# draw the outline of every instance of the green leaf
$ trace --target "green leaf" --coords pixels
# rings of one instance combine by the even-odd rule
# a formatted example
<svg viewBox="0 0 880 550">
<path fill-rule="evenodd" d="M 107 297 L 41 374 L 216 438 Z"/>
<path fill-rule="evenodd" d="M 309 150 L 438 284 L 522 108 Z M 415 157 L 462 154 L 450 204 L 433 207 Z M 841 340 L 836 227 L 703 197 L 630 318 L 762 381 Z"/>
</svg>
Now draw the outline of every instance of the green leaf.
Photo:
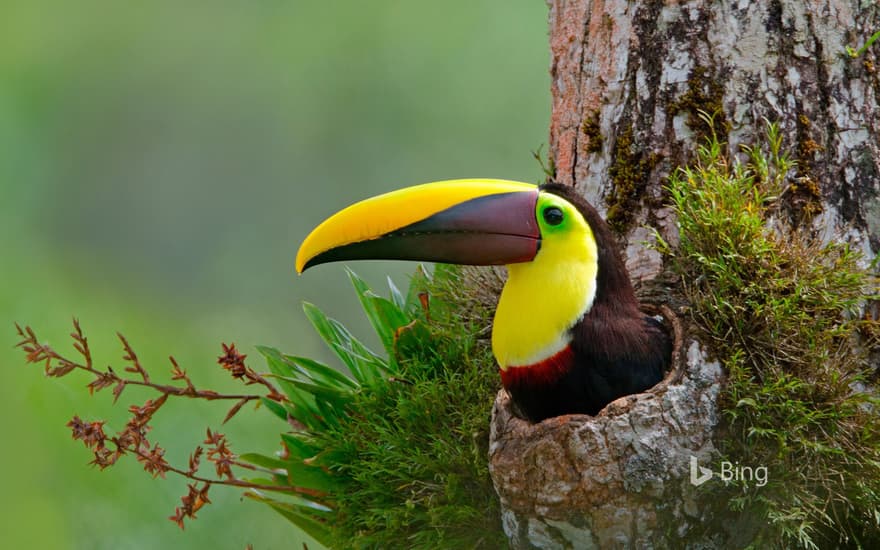
<svg viewBox="0 0 880 550">
<path fill-rule="evenodd" d="M 351 400 L 352 391 L 347 389 L 342 390 L 322 385 L 312 383 L 293 378 L 276 376 L 275 378 L 281 380 L 285 380 L 302 390 L 315 397 L 329 401 L 336 406 L 343 406 Z"/>
<path fill-rule="evenodd" d="M 391 353 L 393 348 L 393 332 L 408 321 L 403 311 L 392 302 L 374 294 L 365 282 L 351 270 L 347 269 L 348 275 L 355 289 L 363 309 L 367 316 L 375 332 L 382 342 L 386 352 Z"/>
<path fill-rule="evenodd" d="M 274 414 L 284 421 L 286 422 L 288 419 L 288 415 L 289 413 L 287 409 L 284 405 L 273 400 L 269 399 L 265 397 L 261 397 L 261 401 L 264 406 Z"/>
<path fill-rule="evenodd" d="M 305 302 L 303 306 L 305 314 L 327 346 L 340 358 L 356 380 L 363 385 L 369 378 L 362 370 L 360 364 L 347 353 L 351 346 L 352 336 L 342 325 L 329 318 L 318 308 L 311 303 Z"/>
<path fill-rule="evenodd" d="M 279 384 L 293 407 L 286 409 L 290 416 L 304 424 L 309 428 L 319 430 L 324 427 L 320 414 L 315 404 L 315 400 L 313 395 L 301 389 L 286 379 L 288 373 L 297 374 L 284 361 L 282 355 L 272 348 L 264 348 L 261 350 L 266 358 L 271 372 L 279 379 Z"/>
<path fill-rule="evenodd" d="M 392 301 L 376 295 L 370 291 L 364 295 L 364 299 L 373 307 L 384 331 L 384 335 L 388 337 L 389 344 L 393 344 L 393 336 L 397 329 L 407 324 L 412 320 L 409 315 L 395 305 Z M 386 347 L 386 351 L 390 352 L 390 348 Z M 385 338 L 383 338 L 383 343 L 385 342 Z"/>
<path fill-rule="evenodd" d="M 306 315 L 327 345 L 342 361 L 349 370 L 356 381 L 363 385 L 372 385 L 382 378 L 382 373 L 388 370 L 387 362 L 369 349 L 356 338 L 339 322 L 329 318 L 315 306 L 305 302 L 303 306 Z"/>
<path fill-rule="evenodd" d="M 856 50 L 850 46 L 846 46 L 845 50 L 848 55 L 853 58 L 857 58 L 866 52 L 869 47 L 880 37 L 880 31 L 876 31 L 866 42 L 866 43 L 857 50 Z"/>
<path fill-rule="evenodd" d="M 282 439 L 286 446 L 290 455 L 290 460 L 299 459 L 307 459 L 311 458 L 318 453 L 318 448 L 310 444 L 305 438 L 304 434 L 293 434 L 285 433 L 281 435 Z"/>
<path fill-rule="evenodd" d="M 328 344 L 338 343 L 338 336 L 328 317 L 316 306 L 308 302 L 303 302 L 303 310 L 306 316 L 309 320 L 324 342 Z"/>
<path fill-rule="evenodd" d="M 329 494 L 336 489 L 336 482 L 334 478 L 320 467 L 307 464 L 301 459 L 297 458 L 287 460 L 275 457 L 271 457 L 256 453 L 247 453 L 238 458 L 255 465 L 275 471 L 285 472 L 275 481 L 266 483 L 272 485 L 279 484 L 304 488 Z"/>
<path fill-rule="evenodd" d="M 257 495 L 257 498 L 251 497 L 262 502 L 268 503 L 273 503 L 281 506 L 294 508 L 304 508 L 303 512 L 309 514 L 317 513 L 323 516 L 334 511 L 333 509 L 326 505 L 296 494 L 292 494 L 284 493 L 284 500 L 270 497 L 263 495 L 259 489 L 253 489 L 251 492 Z M 244 478 L 247 482 L 260 485 L 272 485 L 274 481 L 263 478 Z"/>
<path fill-rule="evenodd" d="M 298 461 L 288 461 L 285 467 L 288 473 L 288 479 L 287 483 L 293 486 L 301 487 L 311 489 L 325 493 L 331 494 L 338 489 L 338 484 L 335 478 L 320 467 L 307 464 L 300 460 Z"/>
<path fill-rule="evenodd" d="M 341 408 L 337 408 L 332 402 L 320 399 L 315 402 L 320 416 L 325 425 L 330 426 L 337 430 L 340 426 L 340 417 L 345 416 L 345 412 Z"/>
<path fill-rule="evenodd" d="M 263 346 L 257 346 L 257 350 L 265 357 L 271 373 L 276 376 L 281 377 L 297 377 L 297 371 L 291 366 L 287 364 L 281 352 L 274 348 Z M 287 382 L 283 381 L 279 383 L 286 396 L 292 400 L 300 393 L 292 386 Z"/>
<path fill-rule="evenodd" d="M 357 382 L 344 374 L 322 363 L 308 358 L 289 355 L 283 355 L 284 360 L 295 367 L 301 373 L 317 383 L 321 383 L 354 389 L 358 388 Z"/>
<path fill-rule="evenodd" d="M 294 434 L 286 433 L 281 435 L 282 439 L 289 449 L 291 456 L 291 461 L 302 460 L 303 463 L 311 467 L 321 468 L 322 472 L 347 461 L 349 458 L 343 458 L 338 449 L 324 447 L 319 450 L 312 446 L 307 442 L 303 440 L 303 434 Z"/>
<path fill-rule="evenodd" d="M 310 512 L 303 511 L 303 507 L 269 498 L 254 490 L 246 493 L 245 496 L 267 504 L 307 534 L 326 547 L 332 547 L 333 541 L 329 531 L 322 522 L 313 517 Z"/>
<path fill-rule="evenodd" d="M 310 516 L 296 511 L 291 507 L 275 504 L 270 504 L 270 506 L 297 526 L 304 532 L 326 547 L 332 547 L 332 539 L 329 531 L 322 523 Z"/>
<path fill-rule="evenodd" d="M 410 281 L 410 285 L 407 294 L 405 311 L 412 314 L 423 311 L 421 301 L 419 296 L 426 291 L 432 279 L 431 275 L 427 271 L 423 265 L 419 264 Z"/>
<path fill-rule="evenodd" d="M 404 311 L 406 310 L 406 300 L 396 285 L 395 285 L 390 276 L 388 276 L 387 281 L 389 288 L 391 299 L 394 304 L 401 310 Z"/>
<path fill-rule="evenodd" d="M 381 374 L 388 371 L 388 363 L 383 359 L 377 357 L 373 352 L 357 341 L 352 341 L 350 346 L 347 347 L 340 344 L 333 344 L 332 347 L 335 353 L 342 358 L 344 363 L 354 372 L 355 370 L 359 373 L 358 382 L 363 385 L 373 386 L 378 381 L 384 378 Z"/>
<path fill-rule="evenodd" d="M 260 354 L 264 356 L 267 360 L 271 358 L 279 363 L 278 367 L 283 368 L 283 356 L 281 352 L 275 348 L 267 346 L 258 345 L 256 348 Z M 294 372 L 293 371 L 287 372 L 281 370 L 278 374 L 293 376 Z"/>
<path fill-rule="evenodd" d="M 425 353 L 429 353 L 434 345 L 432 341 L 432 335 L 427 325 L 419 320 L 415 320 L 396 331 L 395 337 L 395 345 L 394 358 L 399 361 L 402 360 L 427 357 Z"/>
<path fill-rule="evenodd" d="M 257 453 L 246 453 L 239 456 L 240 459 L 255 465 L 270 469 L 277 469 L 286 470 L 286 462 L 276 457 L 271 457 Z"/>
</svg>

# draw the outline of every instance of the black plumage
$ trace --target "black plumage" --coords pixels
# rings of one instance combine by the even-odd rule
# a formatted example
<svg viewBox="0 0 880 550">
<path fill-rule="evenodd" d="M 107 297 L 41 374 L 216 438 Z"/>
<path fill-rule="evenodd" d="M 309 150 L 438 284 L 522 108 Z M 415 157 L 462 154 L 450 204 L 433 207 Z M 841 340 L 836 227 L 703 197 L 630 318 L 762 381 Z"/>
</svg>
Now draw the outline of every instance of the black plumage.
<svg viewBox="0 0 880 550">
<path fill-rule="evenodd" d="M 672 346 L 670 337 L 660 322 L 642 312 L 615 240 L 608 226 L 595 209 L 568 186 L 546 183 L 541 190 L 563 197 L 579 210 L 592 230 L 598 246 L 598 268 L 595 297 L 592 306 L 571 329 L 570 350 L 560 354 L 548 363 L 522 368 L 523 372 L 507 378 L 505 386 L 524 417 L 536 421 L 563 414 L 581 413 L 595 415 L 607 404 L 624 395 L 642 392 L 656 384 L 662 379 L 670 359 Z"/>
</svg>

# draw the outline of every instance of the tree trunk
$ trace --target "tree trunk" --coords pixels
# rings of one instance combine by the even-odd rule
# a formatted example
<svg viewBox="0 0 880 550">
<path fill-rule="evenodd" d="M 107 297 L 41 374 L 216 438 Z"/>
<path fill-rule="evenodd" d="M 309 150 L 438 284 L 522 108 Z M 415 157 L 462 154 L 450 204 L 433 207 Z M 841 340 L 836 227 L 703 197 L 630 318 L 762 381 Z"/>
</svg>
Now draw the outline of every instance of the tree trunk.
<svg viewBox="0 0 880 550">
<path fill-rule="evenodd" d="M 662 189 L 669 173 L 688 164 L 707 136 L 715 134 L 735 156 L 741 144 L 754 144 L 765 130 L 765 119 L 778 123 L 798 165 L 781 200 L 792 224 L 814 232 L 824 240 L 847 240 L 871 258 L 880 247 L 880 112 L 877 108 L 880 84 L 874 46 L 854 58 L 845 47 L 860 48 L 880 26 L 880 9 L 873 2 L 854 0 L 683 1 L 639 0 L 550 0 L 551 83 L 553 98 L 550 137 L 556 180 L 576 187 L 601 211 L 620 237 L 633 281 L 645 288 L 664 269 L 662 255 L 643 246 L 653 227 L 673 243 L 677 232 Z M 712 436 L 717 424 L 717 398 L 722 378 L 720 365 L 708 361 L 698 341 L 682 336 L 680 373 L 652 392 L 617 400 L 596 417 L 566 416 L 531 427 L 511 414 L 505 393 L 499 394 L 493 415 L 490 459 L 493 478 L 504 509 L 504 526 L 513 546 L 549 548 L 726 546 L 747 543 L 748 533 L 734 525 L 707 529 L 709 503 L 702 502 L 689 481 L 691 456 L 699 460 L 713 453 Z"/>
<path fill-rule="evenodd" d="M 856 59 L 846 54 L 846 46 L 860 47 L 880 26 L 880 9 L 872 2 L 849 0 L 690 1 L 556 0 L 550 5 L 551 79 L 553 98 L 550 138 L 558 182 L 577 186 L 629 243 L 638 244 L 644 235 L 643 224 L 663 226 L 662 185 L 670 170 L 687 164 L 708 133 L 715 130 L 735 153 L 741 143 L 754 143 L 764 129 L 763 118 L 778 122 L 797 156 L 802 184 L 788 197 L 792 215 L 808 220 L 830 238 L 844 231 L 867 251 L 880 249 L 880 201 L 878 191 L 880 111 L 876 109 L 880 86 L 873 48 Z M 660 270 L 659 254 L 650 256 L 650 269 L 636 266 L 635 278 L 649 277 Z M 699 117 L 700 110 L 715 117 L 712 128 Z"/>
</svg>

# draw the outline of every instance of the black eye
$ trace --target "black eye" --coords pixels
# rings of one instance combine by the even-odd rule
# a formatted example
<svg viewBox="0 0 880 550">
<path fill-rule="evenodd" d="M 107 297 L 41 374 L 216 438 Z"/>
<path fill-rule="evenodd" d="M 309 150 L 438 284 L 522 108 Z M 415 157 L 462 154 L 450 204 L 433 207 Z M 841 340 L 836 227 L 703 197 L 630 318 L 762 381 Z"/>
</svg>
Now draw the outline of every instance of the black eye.
<svg viewBox="0 0 880 550">
<path fill-rule="evenodd" d="M 549 207 L 544 209 L 542 213 L 543 217 L 547 224 L 554 226 L 558 225 L 564 221 L 564 215 L 561 209 L 557 207 Z"/>
</svg>

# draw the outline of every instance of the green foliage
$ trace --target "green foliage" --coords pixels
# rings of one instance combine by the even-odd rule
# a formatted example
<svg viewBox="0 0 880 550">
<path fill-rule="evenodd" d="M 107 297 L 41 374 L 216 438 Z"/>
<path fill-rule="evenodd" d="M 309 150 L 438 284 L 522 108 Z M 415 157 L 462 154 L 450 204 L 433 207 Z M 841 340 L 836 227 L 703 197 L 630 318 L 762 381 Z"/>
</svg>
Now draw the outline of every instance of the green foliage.
<svg viewBox="0 0 880 550">
<path fill-rule="evenodd" d="M 304 311 L 318 333 L 347 369 L 346 375 L 315 360 L 283 354 L 271 348 L 259 348 L 290 402 L 287 406 L 265 399 L 267 408 L 294 429 L 283 435 L 285 449 L 281 458 L 247 454 L 240 458 L 277 472 L 271 482 L 304 488 L 313 497 L 281 500 L 254 491 L 250 496 L 267 503 L 314 538 L 329 547 L 424 548 L 451 547 L 497 547 L 504 544 L 498 507 L 487 466 L 488 419 L 498 382 L 487 342 L 478 338 L 479 327 L 464 320 L 453 298 L 460 295 L 460 269 L 440 266 L 433 278 L 419 269 L 406 297 L 389 280 L 390 298 L 378 297 L 353 272 L 348 273 L 364 310 L 385 349 L 386 358 L 371 351 L 341 325 L 308 303 Z"/>
<path fill-rule="evenodd" d="M 877 345 L 877 322 L 860 317 L 860 306 L 876 292 L 877 280 L 863 266 L 863 257 L 843 243 L 823 243 L 780 222 L 779 210 L 785 207 L 786 175 L 793 165 L 782 150 L 779 129 L 770 123 L 765 145 L 743 149 L 748 159 L 745 164 L 726 158 L 723 145 L 713 135 L 701 149 L 695 166 L 681 169 L 670 178 L 669 190 L 679 223 L 680 245 L 674 250 L 663 244 L 682 274 L 695 322 L 727 370 L 728 378 L 722 397 L 725 432 L 719 447 L 731 462 L 769 468 L 769 483 L 762 487 L 735 483 L 727 489 L 730 509 L 754 514 L 762 543 L 811 548 L 850 545 L 875 548 L 880 541 L 880 418 L 877 413 L 880 402 L 871 386 L 873 371 L 868 362 L 868 348 Z"/>
<path fill-rule="evenodd" d="M 880 31 L 877 31 L 857 50 L 850 46 L 846 46 L 845 50 L 848 55 L 853 58 L 857 58 L 864 54 L 873 44 L 880 36 Z"/>
</svg>

